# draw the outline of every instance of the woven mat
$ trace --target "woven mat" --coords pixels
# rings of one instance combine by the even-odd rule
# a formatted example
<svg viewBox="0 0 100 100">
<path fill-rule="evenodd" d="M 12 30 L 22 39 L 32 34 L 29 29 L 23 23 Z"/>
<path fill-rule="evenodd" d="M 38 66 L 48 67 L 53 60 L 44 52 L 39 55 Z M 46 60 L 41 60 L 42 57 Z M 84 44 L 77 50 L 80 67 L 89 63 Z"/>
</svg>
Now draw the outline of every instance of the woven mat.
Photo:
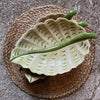
<svg viewBox="0 0 100 100">
<path fill-rule="evenodd" d="M 35 24 L 37 19 L 48 14 L 53 13 L 62 13 L 66 14 L 69 10 L 66 9 L 61 7 L 53 6 L 43 6 L 45 7 L 40 7 L 33 9 L 30 10 L 24 13 L 14 21 L 14 22 L 9 29 L 6 35 L 3 47 L 3 57 L 6 68 L 8 73 L 10 77 L 16 85 L 24 91 L 31 95 L 43 98 L 59 98 L 65 96 L 67 96 L 75 91 L 81 87 L 84 83 L 88 77 L 92 68 L 93 64 L 95 48 L 95 45 L 93 40 L 89 40 L 91 45 L 90 49 L 90 53 L 85 57 L 85 61 L 75 69 L 73 69 L 69 72 L 61 75 L 57 75 L 52 77 L 46 77 L 45 79 L 41 80 L 39 80 L 31 84 L 29 84 L 23 73 L 22 74 L 19 70 L 19 65 L 12 63 L 9 60 L 11 52 L 14 47 L 16 42 L 26 30 L 30 28 L 30 26 Z M 77 15 L 73 18 L 76 19 L 78 22 L 81 21 L 83 20 L 78 16 Z M 86 28 L 87 32 L 90 32 L 90 30 L 87 26 Z"/>
</svg>

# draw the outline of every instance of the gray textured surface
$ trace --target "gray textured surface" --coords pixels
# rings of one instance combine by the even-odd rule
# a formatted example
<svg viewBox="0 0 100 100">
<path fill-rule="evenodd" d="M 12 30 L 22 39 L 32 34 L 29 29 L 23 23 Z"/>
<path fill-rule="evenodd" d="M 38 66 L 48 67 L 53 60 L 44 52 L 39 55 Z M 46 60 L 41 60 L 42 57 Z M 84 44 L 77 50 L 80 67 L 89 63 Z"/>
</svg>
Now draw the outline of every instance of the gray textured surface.
<svg viewBox="0 0 100 100">
<path fill-rule="evenodd" d="M 4 39 L 4 37 L 8 29 L 13 22 L 19 15 L 28 10 L 31 8 L 32 8 L 45 5 L 55 5 L 60 6 L 71 9 L 75 9 L 74 8 L 78 10 L 78 14 L 84 18 L 90 25 L 90 29 L 91 28 L 93 32 L 99 33 L 100 31 L 100 0 L 0 0 L 0 100 L 39 100 L 38 98 L 30 96 L 22 91 L 12 82 L 7 73 L 5 69 L 4 64 L 2 58 L 2 47 Z M 100 34 L 98 38 L 96 41 L 96 51 L 94 65 L 90 75 L 87 81 L 86 82 L 79 90 L 68 97 L 64 97 L 62 100 L 96 100 L 100 100 Z M 62 99 L 58 99 L 60 100 Z"/>
</svg>

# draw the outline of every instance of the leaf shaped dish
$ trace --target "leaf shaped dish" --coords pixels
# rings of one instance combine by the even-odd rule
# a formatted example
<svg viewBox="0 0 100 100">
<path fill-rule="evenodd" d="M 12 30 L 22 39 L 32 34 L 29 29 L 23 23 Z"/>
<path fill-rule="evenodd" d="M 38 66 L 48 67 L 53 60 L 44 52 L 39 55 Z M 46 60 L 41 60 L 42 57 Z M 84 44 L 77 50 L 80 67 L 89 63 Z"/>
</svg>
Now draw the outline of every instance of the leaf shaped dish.
<svg viewBox="0 0 100 100">
<path fill-rule="evenodd" d="M 43 79 L 47 76 L 35 74 L 31 73 L 28 69 L 28 71 L 25 69 L 23 69 L 23 71 L 25 75 L 25 76 L 29 82 L 30 83 L 31 83 L 40 79 Z"/>
<path fill-rule="evenodd" d="M 16 44 L 15 48 L 12 50 L 11 55 L 11 59 L 16 56 L 20 54 L 34 50 L 36 50 L 50 47 L 55 46 L 69 40 L 78 35 L 84 33 L 86 33 L 85 29 L 83 27 L 79 26 L 75 20 L 68 20 L 64 18 L 60 17 L 59 17 L 57 14 L 52 17 L 54 18 L 50 18 L 47 16 L 44 18 L 39 19 L 34 27 L 30 29 L 24 34 L 22 36 L 18 41 Z M 48 76 L 52 76 L 57 74 L 61 74 L 67 72 L 68 72 L 73 68 L 75 68 L 84 61 L 85 55 L 89 53 L 89 50 L 90 44 L 88 40 L 84 40 L 84 41 L 79 42 L 63 48 L 59 50 L 47 53 L 38 54 L 34 54 L 24 55 L 13 60 L 12 62 L 19 64 L 24 68 L 29 68 L 32 73 L 43 74 Z M 63 16 L 65 15 L 60 14 Z M 58 18 L 56 17 L 58 16 Z"/>
</svg>

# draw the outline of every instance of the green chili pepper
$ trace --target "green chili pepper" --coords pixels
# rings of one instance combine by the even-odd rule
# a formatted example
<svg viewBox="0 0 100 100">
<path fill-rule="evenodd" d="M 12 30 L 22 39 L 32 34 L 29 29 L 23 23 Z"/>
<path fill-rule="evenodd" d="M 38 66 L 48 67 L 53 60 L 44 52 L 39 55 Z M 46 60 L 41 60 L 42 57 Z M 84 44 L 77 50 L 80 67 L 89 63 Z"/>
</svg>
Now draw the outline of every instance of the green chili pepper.
<svg viewBox="0 0 100 100">
<path fill-rule="evenodd" d="M 74 9 L 70 11 L 69 11 L 65 17 L 66 19 L 70 20 L 77 12 L 78 11 Z"/>
<path fill-rule="evenodd" d="M 75 43 L 78 42 L 83 41 L 81 40 L 92 39 L 90 38 L 96 39 L 98 37 L 96 33 L 85 33 L 81 34 L 75 37 L 70 40 L 56 46 L 49 48 L 37 50 L 32 51 L 24 53 L 21 54 L 9 60 L 11 61 L 21 56 L 32 54 L 39 53 L 43 53 L 50 52 L 61 49 L 62 48 Z"/>
</svg>

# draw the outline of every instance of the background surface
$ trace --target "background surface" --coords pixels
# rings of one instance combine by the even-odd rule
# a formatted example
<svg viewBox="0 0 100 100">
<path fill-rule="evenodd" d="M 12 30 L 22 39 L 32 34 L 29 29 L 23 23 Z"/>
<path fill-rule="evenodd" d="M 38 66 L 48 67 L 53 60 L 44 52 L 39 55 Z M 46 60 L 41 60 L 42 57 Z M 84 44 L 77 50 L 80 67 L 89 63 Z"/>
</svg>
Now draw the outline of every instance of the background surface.
<svg viewBox="0 0 100 100">
<path fill-rule="evenodd" d="M 0 100 L 40 100 L 39 98 L 30 96 L 18 88 L 12 81 L 9 77 L 7 73 L 3 62 L 2 55 L 2 47 L 5 35 L 6 35 L 8 29 L 15 19 L 24 12 L 32 8 L 39 7 L 37 6 L 51 5 L 55 5 L 63 7 L 70 9 L 76 9 L 78 10 L 78 14 L 84 18 L 89 24 L 89 25 L 92 30 L 92 32 L 95 32 L 99 34 L 98 37 L 99 38 L 95 41 L 96 45 L 95 59 L 93 68 L 89 77 L 85 84 L 77 91 L 72 94 L 68 97 L 65 97 L 57 100 L 100 100 L 100 0 L 0 0 Z"/>
</svg>

